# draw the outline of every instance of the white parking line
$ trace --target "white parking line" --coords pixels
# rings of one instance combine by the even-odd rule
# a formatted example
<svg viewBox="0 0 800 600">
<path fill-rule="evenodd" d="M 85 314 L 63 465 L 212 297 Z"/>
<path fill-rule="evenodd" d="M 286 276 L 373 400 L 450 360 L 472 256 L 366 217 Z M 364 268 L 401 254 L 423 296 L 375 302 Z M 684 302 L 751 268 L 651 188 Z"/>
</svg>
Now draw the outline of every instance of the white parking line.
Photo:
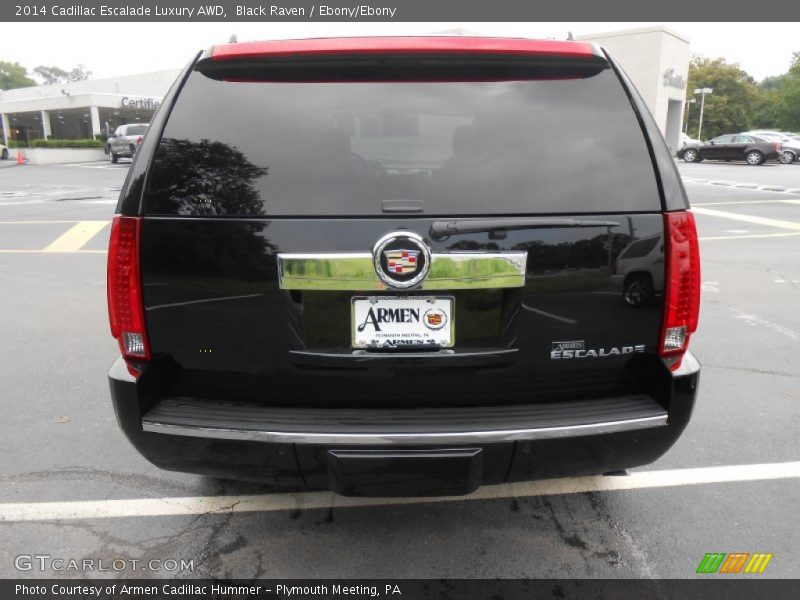
<svg viewBox="0 0 800 600">
<path fill-rule="evenodd" d="M 98 162 L 78 163 L 65 163 L 58 166 L 65 167 L 77 167 L 81 168 L 102 169 L 114 169 L 124 167 L 129 167 L 131 163 L 117 164 L 113 164 L 106 161 L 96 161 Z"/>
<path fill-rule="evenodd" d="M 800 232 L 789 232 L 785 233 L 761 234 L 744 234 L 725 236 L 719 236 L 699 237 L 700 242 L 701 241 L 730 240 L 734 240 L 756 238 L 765 238 L 784 237 L 799 236 Z"/>
<path fill-rule="evenodd" d="M 748 190 L 756 190 L 764 192 L 770 192 L 782 194 L 800 194 L 800 188 L 785 188 L 781 186 L 769 185 L 762 185 L 749 183 L 735 182 L 724 180 L 717 180 L 697 179 L 683 176 L 682 180 L 686 183 L 692 183 L 704 185 L 731 187 Z"/>
<path fill-rule="evenodd" d="M 777 332 L 795 341 L 800 341 L 800 333 L 793 331 L 793 330 L 753 314 L 734 308 L 730 308 L 728 309 L 736 314 L 736 319 L 742 320 L 752 326 L 758 327 L 761 329 L 767 328 Z"/>
<path fill-rule="evenodd" d="M 699 207 L 693 207 L 692 211 L 697 214 L 724 218 L 734 220 L 753 223 L 773 227 L 800 231 L 800 222 L 772 219 L 758 216 L 742 214 Z"/>
<path fill-rule="evenodd" d="M 777 199 L 773 200 L 753 200 L 731 201 L 691 203 L 691 207 L 702 206 L 738 205 L 770 204 L 800 204 L 800 200 L 788 199 Z"/>
<path fill-rule="evenodd" d="M 221 297 L 206 299 L 202 299 L 189 301 L 164 304 L 149 307 L 145 310 L 151 311 L 159 309 L 199 304 L 239 299 L 245 299 L 263 296 L 265 294 L 259 293 L 254 294 L 242 295 L 237 296 Z"/>
<path fill-rule="evenodd" d="M 11 522 L 136 517 L 199 515 L 215 513 L 239 513 L 372 506 L 418 504 L 558 495 L 582 493 L 661 488 L 693 485 L 789 479 L 800 479 L 800 462 L 791 462 L 725 466 L 637 472 L 627 476 L 592 476 L 486 486 L 467 496 L 408 498 L 378 498 L 342 497 L 330 492 L 290 493 L 256 495 L 188 497 L 62 502 L 0 504 L 0 521 Z"/>
<path fill-rule="evenodd" d="M 531 312 L 559 321 L 569 324 L 577 324 L 578 321 L 568 318 L 560 316 L 538 309 L 529 306 L 524 303 L 521 303 L 522 308 Z"/>
</svg>

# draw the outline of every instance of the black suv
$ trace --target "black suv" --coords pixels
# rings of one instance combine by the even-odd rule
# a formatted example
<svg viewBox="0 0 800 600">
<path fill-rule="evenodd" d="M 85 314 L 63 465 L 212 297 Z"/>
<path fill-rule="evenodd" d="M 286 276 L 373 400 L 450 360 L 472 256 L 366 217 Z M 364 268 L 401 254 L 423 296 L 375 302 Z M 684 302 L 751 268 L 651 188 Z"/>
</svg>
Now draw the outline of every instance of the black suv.
<svg viewBox="0 0 800 600">
<path fill-rule="evenodd" d="M 165 469 L 365 495 L 463 494 L 487 483 L 615 471 L 652 462 L 670 448 L 690 420 L 698 383 L 699 364 L 686 348 L 697 323 L 700 281 L 697 235 L 682 184 L 656 125 L 629 80 L 604 50 L 587 43 L 506 39 L 436 37 L 327 39 L 227 44 L 199 54 L 181 74 L 156 114 L 127 177 L 113 222 L 108 264 L 110 326 L 123 354 L 109 372 L 114 407 L 123 432 L 146 458 Z M 664 275 L 647 302 L 627 304 L 614 265 L 622 250 L 645 239 L 660 239 L 640 275 Z"/>
</svg>

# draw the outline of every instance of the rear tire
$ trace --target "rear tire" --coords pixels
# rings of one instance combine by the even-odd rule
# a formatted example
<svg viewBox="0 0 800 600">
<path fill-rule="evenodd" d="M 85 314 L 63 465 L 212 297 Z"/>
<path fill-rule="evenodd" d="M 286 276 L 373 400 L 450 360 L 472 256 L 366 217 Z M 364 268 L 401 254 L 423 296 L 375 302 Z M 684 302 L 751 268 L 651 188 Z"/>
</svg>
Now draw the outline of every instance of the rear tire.
<svg viewBox="0 0 800 600">
<path fill-rule="evenodd" d="M 754 166 L 761 165 L 764 161 L 764 155 L 760 151 L 756 150 L 751 150 L 753 151 L 748 152 L 746 156 L 746 162 L 750 165 Z"/>
<path fill-rule="evenodd" d="M 625 282 L 623 290 L 623 300 L 628 306 L 635 307 L 643 306 L 649 303 L 653 297 L 653 284 L 650 276 L 642 273 L 630 275 Z"/>
<path fill-rule="evenodd" d="M 110 163 L 115 164 L 118 162 L 118 155 L 114 154 L 111 148 L 111 146 L 109 146 L 107 150 Z"/>
<path fill-rule="evenodd" d="M 797 158 L 792 152 L 787 150 L 782 152 L 779 159 L 782 164 L 790 164 L 796 160 Z"/>
<path fill-rule="evenodd" d="M 683 160 L 688 163 L 697 162 L 699 154 L 698 154 L 697 150 L 693 149 L 686 149 L 683 153 Z"/>
</svg>

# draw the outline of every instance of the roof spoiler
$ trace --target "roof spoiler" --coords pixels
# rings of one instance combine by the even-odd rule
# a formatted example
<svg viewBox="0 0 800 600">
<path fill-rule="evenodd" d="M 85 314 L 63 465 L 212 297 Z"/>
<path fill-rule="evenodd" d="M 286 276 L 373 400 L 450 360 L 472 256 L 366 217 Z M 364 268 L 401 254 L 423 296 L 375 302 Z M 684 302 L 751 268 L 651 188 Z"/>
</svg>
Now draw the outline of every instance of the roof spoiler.
<svg viewBox="0 0 800 600">
<path fill-rule="evenodd" d="M 597 45 L 584 42 L 507 38 L 463 37 L 362 37 L 358 38 L 330 38 L 252 42 L 216 45 L 202 55 L 196 66 L 197 70 L 212 78 L 231 81 L 444 81 L 530 79 L 561 79 L 591 76 L 610 65 Z"/>
</svg>

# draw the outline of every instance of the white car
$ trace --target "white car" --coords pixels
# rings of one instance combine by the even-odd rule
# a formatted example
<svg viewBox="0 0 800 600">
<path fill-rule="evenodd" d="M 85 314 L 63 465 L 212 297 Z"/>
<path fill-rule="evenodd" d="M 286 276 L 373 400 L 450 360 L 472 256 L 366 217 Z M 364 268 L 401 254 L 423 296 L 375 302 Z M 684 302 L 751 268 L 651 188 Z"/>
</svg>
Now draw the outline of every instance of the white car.
<svg viewBox="0 0 800 600">
<path fill-rule="evenodd" d="M 779 159 L 782 164 L 789 164 L 800 159 L 800 137 L 796 137 L 795 134 L 789 134 L 782 132 L 767 130 L 752 131 L 744 132 L 745 135 L 753 135 L 772 142 L 780 142 L 782 146 L 782 150 Z"/>
<path fill-rule="evenodd" d="M 699 140 L 692 138 L 685 133 L 681 133 L 680 135 L 678 147 L 675 152 L 679 152 L 682 150 L 688 145 L 694 144 L 698 146 L 701 142 Z"/>
<path fill-rule="evenodd" d="M 620 286 L 624 303 L 633 307 L 644 306 L 651 302 L 654 295 L 662 293 L 664 284 L 664 243 L 661 235 L 641 238 L 629 244 L 621 251 L 613 265 L 612 280 Z"/>
</svg>

